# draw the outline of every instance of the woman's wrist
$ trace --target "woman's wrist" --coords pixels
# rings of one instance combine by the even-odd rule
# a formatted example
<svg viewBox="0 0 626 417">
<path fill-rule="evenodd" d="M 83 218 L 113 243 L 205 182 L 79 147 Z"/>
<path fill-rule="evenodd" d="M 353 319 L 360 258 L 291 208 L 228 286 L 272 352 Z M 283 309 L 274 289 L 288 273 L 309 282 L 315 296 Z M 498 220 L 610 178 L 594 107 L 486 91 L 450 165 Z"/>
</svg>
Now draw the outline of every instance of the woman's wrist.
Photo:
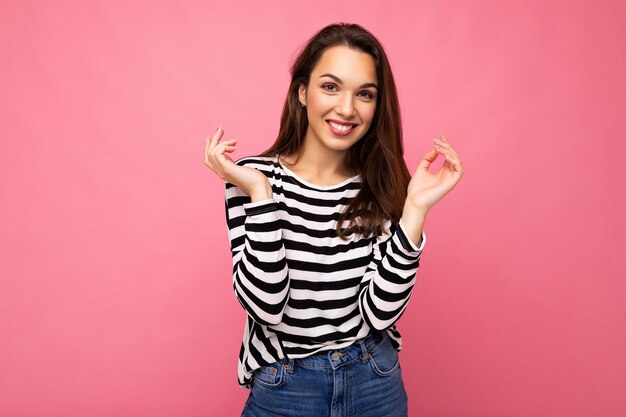
<svg viewBox="0 0 626 417">
<path fill-rule="evenodd" d="M 407 203 L 404 207 L 401 220 L 410 240 L 417 246 L 419 246 L 421 242 L 421 237 L 426 216 L 428 212 L 428 209 L 419 208 Z"/>
<path fill-rule="evenodd" d="M 272 187 L 268 184 L 263 188 L 257 189 L 254 190 L 249 193 L 251 200 L 251 202 L 255 202 L 270 199 L 273 197 Z"/>
<path fill-rule="evenodd" d="M 429 211 L 429 209 L 427 208 L 416 206 L 407 201 L 406 201 L 403 208 L 403 212 L 402 217 L 414 217 L 425 218 Z"/>
</svg>

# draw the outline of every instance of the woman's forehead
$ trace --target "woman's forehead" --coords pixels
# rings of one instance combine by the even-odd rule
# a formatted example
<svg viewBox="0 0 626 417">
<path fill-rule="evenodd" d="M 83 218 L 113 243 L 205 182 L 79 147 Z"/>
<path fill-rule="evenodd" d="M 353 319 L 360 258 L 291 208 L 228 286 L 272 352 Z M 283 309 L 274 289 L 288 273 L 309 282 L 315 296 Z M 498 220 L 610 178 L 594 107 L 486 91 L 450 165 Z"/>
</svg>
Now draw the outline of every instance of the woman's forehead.
<svg viewBox="0 0 626 417">
<path fill-rule="evenodd" d="M 342 45 L 329 48 L 324 51 L 317 64 L 313 70 L 311 76 L 315 80 L 326 74 L 331 74 L 345 83 L 352 84 L 376 83 L 376 69 L 375 62 L 372 56 L 366 53 Z"/>
</svg>

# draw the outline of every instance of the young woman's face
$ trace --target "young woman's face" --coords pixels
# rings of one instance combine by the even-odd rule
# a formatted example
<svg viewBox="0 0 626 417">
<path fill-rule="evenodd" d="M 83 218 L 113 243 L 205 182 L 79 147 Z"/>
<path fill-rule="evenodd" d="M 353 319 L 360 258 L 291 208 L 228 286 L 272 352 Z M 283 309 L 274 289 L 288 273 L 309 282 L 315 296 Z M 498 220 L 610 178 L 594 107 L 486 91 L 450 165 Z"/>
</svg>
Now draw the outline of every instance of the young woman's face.
<svg viewBox="0 0 626 417">
<path fill-rule="evenodd" d="M 342 45 L 329 48 L 322 55 L 310 76 L 308 89 L 301 85 L 299 89 L 299 96 L 300 102 L 306 104 L 309 125 L 306 134 L 310 140 L 317 140 L 322 145 L 330 149 L 341 151 L 347 150 L 367 132 L 373 120 L 376 108 L 377 94 L 377 78 L 375 62 L 371 55 L 351 49 L 346 46 Z M 330 121 L 335 121 L 342 126 L 333 125 Z M 350 128 L 344 125 L 349 124 Z"/>
</svg>

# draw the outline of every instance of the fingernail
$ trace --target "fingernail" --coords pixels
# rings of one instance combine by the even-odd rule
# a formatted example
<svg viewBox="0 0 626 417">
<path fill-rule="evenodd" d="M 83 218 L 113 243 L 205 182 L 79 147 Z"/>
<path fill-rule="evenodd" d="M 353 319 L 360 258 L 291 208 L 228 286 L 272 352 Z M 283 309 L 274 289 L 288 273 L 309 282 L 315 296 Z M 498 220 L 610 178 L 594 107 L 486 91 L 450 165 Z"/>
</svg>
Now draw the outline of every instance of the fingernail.
<svg viewBox="0 0 626 417">
<path fill-rule="evenodd" d="M 217 133 L 221 128 L 221 126 L 219 126 L 216 130 Z"/>
</svg>

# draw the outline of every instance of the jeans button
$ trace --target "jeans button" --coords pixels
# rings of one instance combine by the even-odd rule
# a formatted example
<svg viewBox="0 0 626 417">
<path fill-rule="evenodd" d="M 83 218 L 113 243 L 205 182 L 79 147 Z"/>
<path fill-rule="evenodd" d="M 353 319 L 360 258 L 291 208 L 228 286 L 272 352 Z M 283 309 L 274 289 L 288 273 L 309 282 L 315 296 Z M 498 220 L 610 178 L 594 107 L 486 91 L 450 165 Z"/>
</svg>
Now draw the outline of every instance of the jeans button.
<svg viewBox="0 0 626 417">
<path fill-rule="evenodd" d="M 345 353 L 341 352 L 336 352 L 331 355 L 331 359 L 335 361 L 339 360 Z"/>
</svg>

